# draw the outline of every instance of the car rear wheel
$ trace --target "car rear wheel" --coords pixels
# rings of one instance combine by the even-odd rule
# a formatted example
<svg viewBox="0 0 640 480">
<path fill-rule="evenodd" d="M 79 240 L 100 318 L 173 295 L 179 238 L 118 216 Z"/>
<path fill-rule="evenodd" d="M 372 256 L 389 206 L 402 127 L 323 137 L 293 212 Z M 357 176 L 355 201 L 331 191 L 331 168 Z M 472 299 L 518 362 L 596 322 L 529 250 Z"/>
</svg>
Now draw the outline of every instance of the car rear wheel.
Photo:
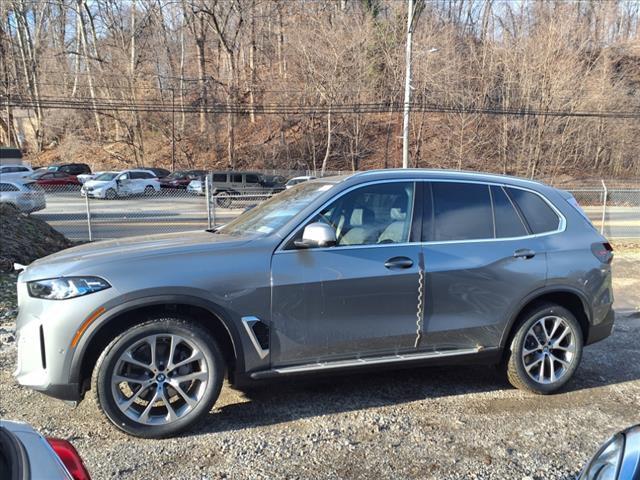
<svg viewBox="0 0 640 480">
<path fill-rule="evenodd" d="M 117 193 L 113 188 L 109 188 L 105 193 L 105 198 L 111 200 L 115 199 L 117 197 Z"/>
<path fill-rule="evenodd" d="M 96 365 L 92 380 L 92 388 L 102 411 L 115 426 L 131 435 L 144 438 L 159 438 L 171 436 L 191 426 L 208 413 L 219 396 L 225 371 L 225 364 L 220 348 L 210 334 L 196 323 L 184 318 L 157 318 L 131 328 L 117 337 L 105 348 Z"/>
<path fill-rule="evenodd" d="M 144 190 L 144 194 L 148 196 L 154 195 L 156 192 L 154 187 L 150 185 L 147 185 Z"/>
<path fill-rule="evenodd" d="M 224 208 L 229 208 L 231 205 L 231 199 L 230 195 L 226 192 L 221 192 L 216 195 L 216 203 L 219 207 Z"/>
<path fill-rule="evenodd" d="M 540 394 L 547 394 L 555 392 L 568 382 L 575 372 L 580 362 L 583 348 L 583 337 L 581 327 L 573 314 L 568 310 L 558 305 L 546 303 L 526 313 L 512 340 L 507 365 L 507 376 L 511 384 L 517 388 Z"/>
</svg>

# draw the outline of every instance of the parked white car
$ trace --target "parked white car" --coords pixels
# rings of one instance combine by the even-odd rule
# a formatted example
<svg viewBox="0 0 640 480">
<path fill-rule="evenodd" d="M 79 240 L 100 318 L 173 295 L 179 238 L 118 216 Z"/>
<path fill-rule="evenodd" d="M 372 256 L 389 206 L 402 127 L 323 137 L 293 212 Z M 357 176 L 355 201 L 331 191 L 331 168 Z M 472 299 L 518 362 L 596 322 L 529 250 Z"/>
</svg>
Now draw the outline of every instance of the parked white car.
<svg viewBox="0 0 640 480">
<path fill-rule="evenodd" d="M 195 179 L 190 182 L 187 187 L 187 192 L 191 194 L 204 195 L 205 195 L 206 192 L 205 183 L 202 179 Z"/>
<path fill-rule="evenodd" d="M 44 189 L 34 181 L 25 181 L 21 179 L 5 180 L 4 175 L 0 180 L 0 203 L 5 204 L 10 204 L 14 206 L 24 213 L 29 213 L 41 210 L 46 208 L 46 202 Z"/>
<path fill-rule="evenodd" d="M 76 176 L 76 177 L 80 183 L 81 184 L 83 184 L 90 180 L 94 179 L 98 176 L 106 172 L 100 171 L 98 172 L 87 174 L 81 174 Z"/>
<path fill-rule="evenodd" d="M 285 184 L 285 189 L 289 189 L 298 184 L 311 180 L 316 179 L 316 177 L 314 176 L 300 176 L 292 178 Z"/>
<path fill-rule="evenodd" d="M 0 165 L 0 180 L 5 181 L 13 180 L 17 180 L 28 177 L 34 173 L 31 167 L 25 165 L 15 164 Z"/>
<path fill-rule="evenodd" d="M 154 173 L 148 170 L 134 169 L 117 172 L 105 172 L 93 179 L 86 182 L 81 189 L 81 194 L 86 195 L 92 198 L 113 199 L 120 197 L 125 197 L 135 195 L 151 195 L 160 192 L 160 183 Z"/>
</svg>

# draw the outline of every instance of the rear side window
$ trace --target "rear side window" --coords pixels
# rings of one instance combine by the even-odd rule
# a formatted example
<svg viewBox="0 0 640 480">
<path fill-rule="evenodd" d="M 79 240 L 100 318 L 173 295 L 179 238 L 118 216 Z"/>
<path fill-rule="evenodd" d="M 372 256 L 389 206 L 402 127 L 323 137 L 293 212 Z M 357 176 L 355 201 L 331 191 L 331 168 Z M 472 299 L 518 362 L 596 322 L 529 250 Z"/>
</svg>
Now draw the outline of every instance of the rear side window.
<svg viewBox="0 0 640 480">
<path fill-rule="evenodd" d="M 489 186 L 480 184 L 447 182 L 435 182 L 431 184 L 433 207 L 433 241 L 453 241 L 494 238 L 493 231 L 493 219 Z"/>
<path fill-rule="evenodd" d="M 504 238 L 524 236 L 528 234 L 527 230 L 520 216 L 512 202 L 506 194 L 502 187 L 496 186 L 491 186 L 491 192 L 493 201 L 496 238 Z"/>
<path fill-rule="evenodd" d="M 242 175 L 240 174 L 232 174 L 231 177 L 232 177 L 231 181 L 234 183 L 242 183 Z"/>
<path fill-rule="evenodd" d="M 220 182 L 222 183 L 227 182 L 227 175 L 225 174 L 213 174 L 213 182 Z"/>
<path fill-rule="evenodd" d="M 560 220 L 558 216 L 548 204 L 538 195 L 531 192 L 515 188 L 507 188 L 507 193 L 519 208 L 523 215 L 532 233 L 536 234 L 554 231 L 558 229 Z"/>
</svg>

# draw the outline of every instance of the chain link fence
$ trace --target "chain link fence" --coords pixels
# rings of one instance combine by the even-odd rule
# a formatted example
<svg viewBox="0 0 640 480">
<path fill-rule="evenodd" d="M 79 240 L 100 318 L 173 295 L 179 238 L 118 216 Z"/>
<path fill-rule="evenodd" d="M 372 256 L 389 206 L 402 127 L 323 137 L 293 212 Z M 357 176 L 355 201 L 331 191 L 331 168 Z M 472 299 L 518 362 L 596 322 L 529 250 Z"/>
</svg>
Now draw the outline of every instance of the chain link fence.
<svg viewBox="0 0 640 480">
<path fill-rule="evenodd" d="M 246 210 L 254 207 L 283 189 L 282 181 L 294 176 L 305 175 L 311 172 L 286 172 L 272 171 L 264 174 L 279 178 L 276 187 L 249 189 L 241 191 L 221 191 L 216 188 L 211 175 L 199 185 L 180 188 L 153 188 L 137 192 L 127 191 L 119 192 L 112 198 L 99 198 L 95 195 L 88 196 L 80 190 L 80 185 L 68 185 L 44 186 L 46 202 L 46 207 L 31 214 L 46 221 L 70 239 L 77 241 L 90 241 L 121 238 L 131 236 L 200 230 L 229 222 Z M 600 187 L 590 185 L 586 187 L 563 185 L 564 189 L 572 193 L 596 228 L 610 239 L 640 239 L 640 187 L 619 187 L 609 188 L 603 182 Z M 342 172 L 330 172 L 337 175 Z"/>
</svg>

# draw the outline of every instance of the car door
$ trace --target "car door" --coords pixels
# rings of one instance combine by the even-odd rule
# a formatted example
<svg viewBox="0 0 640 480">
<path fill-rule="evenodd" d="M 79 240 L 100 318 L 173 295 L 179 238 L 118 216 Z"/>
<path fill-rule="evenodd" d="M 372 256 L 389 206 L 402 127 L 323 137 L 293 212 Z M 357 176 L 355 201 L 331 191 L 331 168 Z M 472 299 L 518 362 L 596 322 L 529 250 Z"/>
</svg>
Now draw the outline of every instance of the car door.
<svg viewBox="0 0 640 480">
<path fill-rule="evenodd" d="M 546 255 L 544 249 L 544 240 L 532 234 L 520 211 L 502 186 L 480 183 L 443 181 L 425 183 L 423 211 L 423 249 L 425 264 L 425 305 L 423 326 L 425 333 L 421 349 L 468 349 L 497 346 L 509 320 L 524 298 L 531 292 L 545 285 L 546 275 Z"/>
<path fill-rule="evenodd" d="M 374 356 L 411 350 L 414 346 L 418 297 L 418 272 L 420 244 L 411 240 L 418 239 L 419 231 L 413 231 L 415 182 L 397 181 L 371 184 L 357 187 L 335 199 L 302 225 L 288 243 L 275 252 L 272 259 L 272 366 L 299 364 L 327 359 L 344 359 L 365 356 Z M 333 247 L 296 249 L 292 242 L 301 236 L 304 226 L 314 222 L 326 222 L 336 229 L 337 244 Z"/>
<path fill-rule="evenodd" d="M 128 196 L 133 194 L 133 187 L 130 172 L 126 172 L 117 176 L 116 179 L 117 191 L 119 196 Z"/>
</svg>

